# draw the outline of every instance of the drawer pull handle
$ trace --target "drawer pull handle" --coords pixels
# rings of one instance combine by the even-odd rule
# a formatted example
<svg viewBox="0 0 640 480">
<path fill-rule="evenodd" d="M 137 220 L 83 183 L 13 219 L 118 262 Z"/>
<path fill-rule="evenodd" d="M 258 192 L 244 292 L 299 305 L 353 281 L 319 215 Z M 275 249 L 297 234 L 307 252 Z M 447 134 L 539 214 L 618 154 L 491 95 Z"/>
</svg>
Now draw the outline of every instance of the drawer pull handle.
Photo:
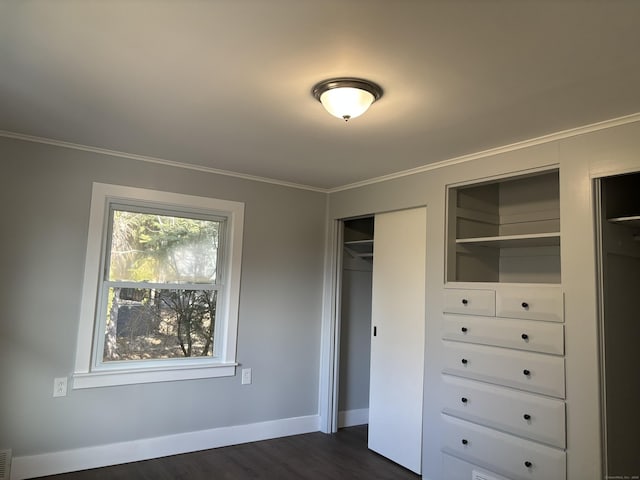
<svg viewBox="0 0 640 480">
<path fill-rule="evenodd" d="M 528 420 L 532 419 L 531 418 L 530 414 L 525 414 L 524 413 L 523 418 L 528 421 Z"/>
<path fill-rule="evenodd" d="M 525 370 L 524 368 L 523 373 L 526 376 L 530 376 L 531 374 L 530 370 L 526 369 Z"/>
<path fill-rule="evenodd" d="M 461 443 L 464 445 L 468 445 L 468 443 L 469 443 L 467 439 L 462 439 Z"/>
<path fill-rule="evenodd" d="M 462 327 L 461 330 L 463 333 L 467 333 L 468 330 L 467 327 Z"/>
<path fill-rule="evenodd" d="M 530 338 L 529 337 L 528 334 L 524 333 L 521 336 L 522 339 L 526 341 Z"/>
<path fill-rule="evenodd" d="M 524 463 L 525 467 L 530 468 L 531 468 L 533 464 L 529 461 L 525 461 Z"/>
<path fill-rule="evenodd" d="M 521 305 L 523 309 L 527 310 L 529 308 L 529 304 L 526 302 L 522 302 Z"/>
<path fill-rule="evenodd" d="M 464 358 L 461 360 L 461 362 L 464 366 L 465 365 L 468 363 L 468 360 Z"/>
<path fill-rule="evenodd" d="M 466 397 L 462 397 L 461 400 L 462 403 L 465 404 L 469 401 L 468 400 Z"/>
<path fill-rule="evenodd" d="M 466 306 L 468 304 L 468 300 L 464 298 L 461 300 L 462 304 Z"/>
</svg>

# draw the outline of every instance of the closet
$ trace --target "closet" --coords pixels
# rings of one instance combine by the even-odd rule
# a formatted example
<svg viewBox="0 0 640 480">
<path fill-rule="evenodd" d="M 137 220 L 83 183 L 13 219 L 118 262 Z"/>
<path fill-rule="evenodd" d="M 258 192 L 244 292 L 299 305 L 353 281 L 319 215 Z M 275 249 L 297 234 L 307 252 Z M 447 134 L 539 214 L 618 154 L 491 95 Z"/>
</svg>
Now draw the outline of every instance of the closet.
<svg viewBox="0 0 640 480">
<path fill-rule="evenodd" d="M 339 358 L 338 427 L 368 424 L 370 363 L 371 297 L 373 262 L 374 216 L 362 217 L 343 221 L 343 245 L 341 278 L 340 341 Z"/>
<path fill-rule="evenodd" d="M 426 247 L 426 207 L 405 210 L 378 214 L 370 218 L 344 221 L 344 247 L 341 289 L 339 410 L 361 409 L 363 392 L 368 391 L 368 448 L 417 473 L 421 473 L 424 358 Z M 363 354 L 368 347 L 370 352 L 368 372 L 363 361 Z M 368 306 L 363 305 L 367 298 L 367 289 L 370 293 Z"/>
<path fill-rule="evenodd" d="M 640 473 L 640 413 L 637 406 L 640 401 L 640 377 L 634 368 L 638 342 L 640 338 L 640 323 L 636 308 L 637 297 L 640 293 L 640 172 L 598 179 L 596 183 L 599 239 L 601 350 L 604 456 L 605 478 L 632 478 Z"/>
</svg>

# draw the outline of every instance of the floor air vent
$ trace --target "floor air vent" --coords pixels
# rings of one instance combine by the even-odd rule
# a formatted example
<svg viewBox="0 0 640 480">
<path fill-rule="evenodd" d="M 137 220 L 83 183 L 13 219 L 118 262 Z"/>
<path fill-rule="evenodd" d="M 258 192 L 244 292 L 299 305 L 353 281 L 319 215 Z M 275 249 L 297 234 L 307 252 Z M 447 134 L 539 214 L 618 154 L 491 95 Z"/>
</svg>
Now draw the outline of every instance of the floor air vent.
<svg viewBox="0 0 640 480">
<path fill-rule="evenodd" d="M 0 450 L 0 480 L 9 480 L 10 476 L 11 454 L 11 450 L 7 449 L 8 450 Z"/>
<path fill-rule="evenodd" d="M 474 470 L 472 473 L 472 480 L 498 480 L 496 477 L 488 475 L 488 474 Z"/>
</svg>

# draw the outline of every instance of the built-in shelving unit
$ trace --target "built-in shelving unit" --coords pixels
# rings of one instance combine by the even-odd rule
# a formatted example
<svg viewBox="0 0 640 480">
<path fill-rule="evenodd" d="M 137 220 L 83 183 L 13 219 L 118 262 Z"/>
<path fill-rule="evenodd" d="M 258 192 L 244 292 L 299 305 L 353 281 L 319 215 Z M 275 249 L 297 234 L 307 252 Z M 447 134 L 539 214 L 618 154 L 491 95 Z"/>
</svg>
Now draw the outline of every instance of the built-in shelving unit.
<svg viewBox="0 0 640 480">
<path fill-rule="evenodd" d="M 560 224 L 559 179 L 558 171 L 554 170 L 469 185 L 449 187 L 448 194 L 447 282 L 560 283 Z"/>
<path fill-rule="evenodd" d="M 566 447 L 564 329 L 564 296 L 561 285 L 559 171 L 555 169 L 470 184 L 449 186 L 447 193 L 447 272 L 442 315 L 442 449 L 445 478 L 529 479 L 533 480 L 566 479 Z"/>
</svg>

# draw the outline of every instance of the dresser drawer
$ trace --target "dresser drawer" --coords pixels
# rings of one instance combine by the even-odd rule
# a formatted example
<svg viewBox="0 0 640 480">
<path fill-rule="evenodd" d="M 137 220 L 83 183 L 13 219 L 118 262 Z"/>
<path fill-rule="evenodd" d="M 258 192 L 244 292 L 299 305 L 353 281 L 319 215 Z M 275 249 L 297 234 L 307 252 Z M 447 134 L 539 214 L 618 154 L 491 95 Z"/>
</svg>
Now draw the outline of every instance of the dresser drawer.
<svg viewBox="0 0 640 480">
<path fill-rule="evenodd" d="M 565 398 L 565 370 L 563 357 L 484 346 L 444 341 L 444 364 L 443 373 L 479 380 L 561 398 Z"/>
<path fill-rule="evenodd" d="M 444 312 L 450 313 L 467 314 L 474 315 L 491 316 L 495 316 L 495 292 L 492 290 L 479 290 L 457 289 L 444 289 Z"/>
<path fill-rule="evenodd" d="M 443 339 L 479 344 L 505 347 L 537 352 L 564 355 L 564 326 L 556 323 L 488 317 L 480 317 L 464 315 L 443 314 Z"/>
<path fill-rule="evenodd" d="M 499 287 L 496 292 L 496 315 L 500 317 L 516 318 L 557 322 L 564 322 L 564 306 L 562 290 L 558 287 L 523 287 L 515 286 L 513 287 Z"/>
<path fill-rule="evenodd" d="M 453 455 L 514 480 L 564 480 L 566 476 L 566 455 L 564 451 L 497 431 L 443 414 L 443 434 L 442 449 L 443 453 Z"/>
<path fill-rule="evenodd" d="M 496 386 L 444 375 L 443 412 L 457 417 L 560 448 L 566 448 L 565 413 L 565 403 L 562 401 Z"/>
</svg>

